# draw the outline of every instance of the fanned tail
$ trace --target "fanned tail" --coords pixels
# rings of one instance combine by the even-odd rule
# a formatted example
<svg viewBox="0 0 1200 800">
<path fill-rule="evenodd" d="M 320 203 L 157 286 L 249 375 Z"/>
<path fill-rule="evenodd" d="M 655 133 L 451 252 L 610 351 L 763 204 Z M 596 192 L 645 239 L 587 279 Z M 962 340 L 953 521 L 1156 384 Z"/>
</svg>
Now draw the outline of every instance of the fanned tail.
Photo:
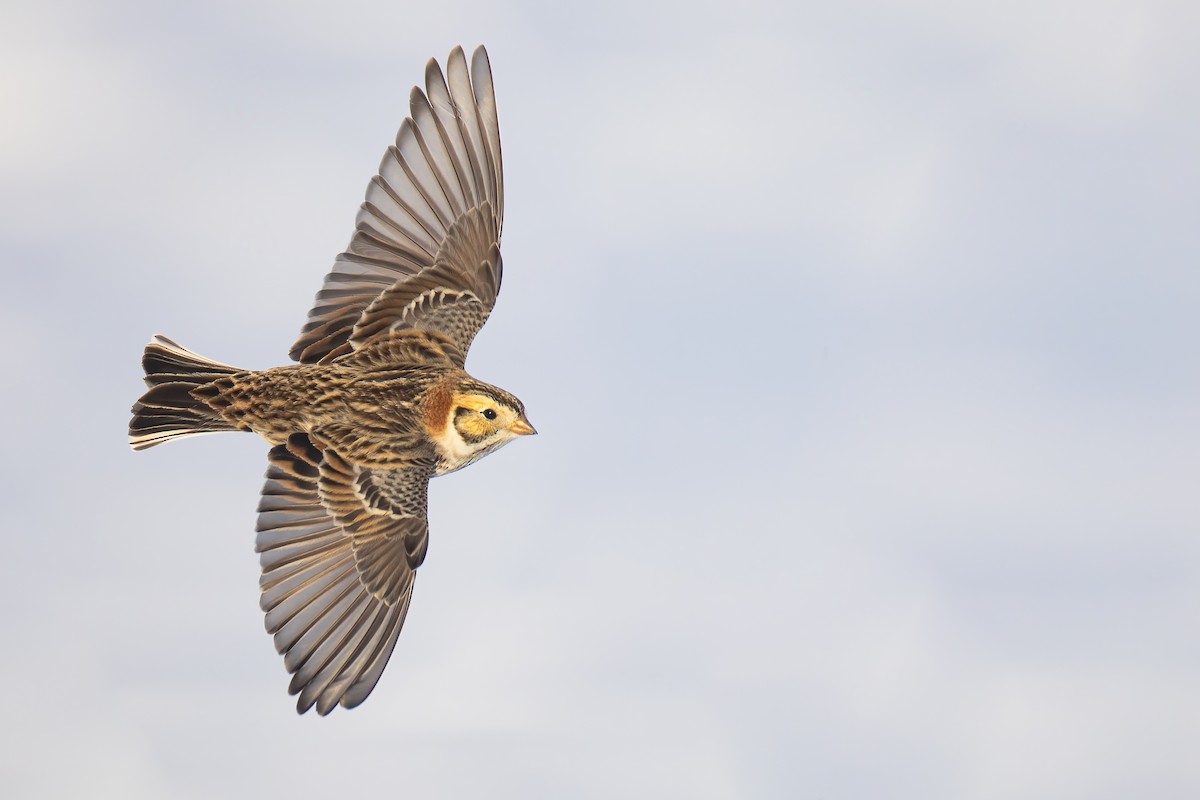
<svg viewBox="0 0 1200 800">
<path fill-rule="evenodd" d="M 196 390 L 245 371 L 199 356 L 165 337 L 156 335 L 146 347 L 142 361 L 146 383 L 150 388 L 132 407 L 133 417 L 129 426 L 129 443 L 134 450 L 142 450 L 169 440 L 207 433 L 237 430 L 202 399 L 193 394 Z"/>
</svg>

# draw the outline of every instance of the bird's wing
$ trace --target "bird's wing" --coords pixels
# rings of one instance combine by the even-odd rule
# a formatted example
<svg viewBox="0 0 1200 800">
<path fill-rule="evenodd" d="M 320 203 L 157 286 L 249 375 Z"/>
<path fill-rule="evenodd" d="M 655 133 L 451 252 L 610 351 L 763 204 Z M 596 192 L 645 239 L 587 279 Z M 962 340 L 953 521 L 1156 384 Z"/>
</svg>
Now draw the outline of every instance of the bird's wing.
<svg viewBox="0 0 1200 800">
<path fill-rule="evenodd" d="M 290 354 L 293 359 L 307 363 L 330 360 L 355 349 L 382 331 L 421 327 L 451 336 L 464 353 L 495 303 L 503 272 L 498 248 L 503 218 L 502 160 L 493 81 L 486 52 L 482 46 L 473 53 L 470 71 L 461 47 L 450 52 L 445 76 L 434 59 L 427 64 L 425 92 L 415 86 L 410 97 L 410 113 L 368 187 L 349 248 L 338 257 Z"/>
<path fill-rule="evenodd" d="M 347 463 L 331 449 L 321 449 L 304 434 L 294 434 L 286 444 L 272 448 L 258 518 L 256 548 L 261 555 L 261 605 L 266 614 L 266 626 L 293 677 L 288 692 L 300 695 L 296 708 L 302 713 L 315 706 L 319 714 L 326 715 L 339 703 L 348 709 L 363 702 L 375 686 L 391 654 L 408 610 L 417 567 L 423 562 L 427 547 L 426 495 L 431 466 L 397 470 L 364 470 Z"/>
</svg>

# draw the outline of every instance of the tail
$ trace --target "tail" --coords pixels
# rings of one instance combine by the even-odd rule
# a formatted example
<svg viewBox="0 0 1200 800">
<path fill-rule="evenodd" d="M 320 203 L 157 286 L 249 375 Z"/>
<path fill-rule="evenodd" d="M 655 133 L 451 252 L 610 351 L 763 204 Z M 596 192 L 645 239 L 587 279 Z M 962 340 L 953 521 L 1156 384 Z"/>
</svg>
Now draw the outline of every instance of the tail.
<svg viewBox="0 0 1200 800">
<path fill-rule="evenodd" d="M 201 357 L 164 337 L 156 335 L 146 347 L 142 361 L 146 383 L 150 388 L 132 407 L 133 417 L 129 426 L 129 443 L 134 450 L 141 450 L 169 440 L 207 433 L 237 430 L 193 391 L 245 371 Z"/>
</svg>

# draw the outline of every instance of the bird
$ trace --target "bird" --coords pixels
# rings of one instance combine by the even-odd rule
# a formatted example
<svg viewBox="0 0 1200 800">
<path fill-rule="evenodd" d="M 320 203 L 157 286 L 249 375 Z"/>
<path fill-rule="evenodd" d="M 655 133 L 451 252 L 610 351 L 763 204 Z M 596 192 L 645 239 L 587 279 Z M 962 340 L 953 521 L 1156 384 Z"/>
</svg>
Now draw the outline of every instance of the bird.
<svg viewBox="0 0 1200 800">
<path fill-rule="evenodd" d="M 229 431 L 255 432 L 271 446 L 257 517 L 256 551 L 260 554 L 261 609 L 291 678 L 289 689 L 301 714 L 315 708 L 319 715 L 360 705 L 374 689 L 394 649 L 410 604 L 416 574 L 428 550 L 427 492 L 429 479 L 459 470 L 520 437 L 536 434 L 518 397 L 475 378 L 464 370 L 468 348 L 492 311 L 500 289 L 503 267 L 499 247 L 503 216 L 503 175 L 499 128 L 492 71 L 485 47 L 478 47 L 468 62 L 461 46 L 450 51 L 444 72 L 435 58 L 426 64 L 424 87 L 413 87 L 406 119 L 369 184 L 347 249 L 338 255 L 289 354 L 296 363 L 258 371 L 240 369 L 199 355 L 159 334 L 145 347 L 142 362 L 147 390 L 133 406 L 128 442 L 135 451 L 195 435 Z"/>
</svg>

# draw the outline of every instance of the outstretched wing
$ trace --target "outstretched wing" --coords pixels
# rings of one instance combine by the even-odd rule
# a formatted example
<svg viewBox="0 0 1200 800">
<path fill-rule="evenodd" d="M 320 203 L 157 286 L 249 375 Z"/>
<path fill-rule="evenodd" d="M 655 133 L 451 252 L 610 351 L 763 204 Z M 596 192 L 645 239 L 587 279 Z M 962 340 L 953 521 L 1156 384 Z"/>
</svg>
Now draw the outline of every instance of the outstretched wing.
<svg viewBox="0 0 1200 800">
<path fill-rule="evenodd" d="M 494 306 L 503 273 L 498 247 L 503 217 L 502 161 L 494 89 L 486 51 L 480 46 L 473 54 L 470 71 L 461 47 L 450 53 L 445 77 L 435 59 L 427 63 L 425 92 L 415 86 L 410 97 L 411 116 L 405 120 L 369 186 L 348 251 L 339 255 L 290 354 L 293 359 L 307 363 L 330 360 L 357 348 L 379 333 L 394 329 L 423 328 L 451 336 L 464 352 Z"/>
<path fill-rule="evenodd" d="M 266 626 L 293 677 L 288 693 L 300 695 L 296 708 L 302 714 L 315 705 L 319 714 L 326 715 L 338 704 L 350 708 L 362 703 L 374 688 L 394 648 L 408 609 L 417 567 L 422 563 L 427 549 L 426 492 L 431 469 L 423 466 L 399 470 L 364 470 L 348 464 L 332 450 L 319 448 L 304 434 L 294 434 L 286 444 L 272 448 L 260 507 L 256 548 L 261 555 L 261 605 L 266 614 Z"/>
</svg>

